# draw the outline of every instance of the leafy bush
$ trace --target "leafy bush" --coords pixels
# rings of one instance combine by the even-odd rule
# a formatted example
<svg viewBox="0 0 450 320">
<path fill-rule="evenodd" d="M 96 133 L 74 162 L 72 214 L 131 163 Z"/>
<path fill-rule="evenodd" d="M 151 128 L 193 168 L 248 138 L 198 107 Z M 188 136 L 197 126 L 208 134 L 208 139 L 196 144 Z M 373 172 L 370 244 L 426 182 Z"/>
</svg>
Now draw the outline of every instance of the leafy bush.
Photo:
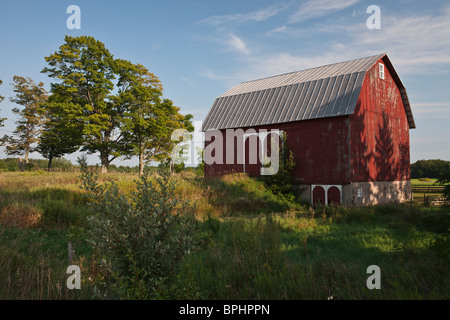
<svg viewBox="0 0 450 320">
<path fill-rule="evenodd" d="M 446 201 L 450 201 L 450 170 L 448 170 L 446 171 L 441 173 L 440 177 L 439 178 L 436 182 L 437 184 L 445 186 L 444 189 L 443 196 L 448 200 Z"/>
<path fill-rule="evenodd" d="M 281 147 L 279 153 L 279 169 L 277 173 L 273 175 L 262 176 L 261 178 L 264 182 L 269 190 L 276 195 L 280 196 L 280 197 L 289 201 L 294 201 L 296 192 L 294 188 L 293 175 L 292 173 L 296 165 L 296 161 L 294 157 L 293 153 L 287 146 L 286 142 L 287 138 L 285 132 L 281 137 L 282 142 Z"/>
<path fill-rule="evenodd" d="M 202 161 L 196 168 L 196 170 L 195 170 L 197 174 L 203 176 L 204 174 L 204 162 Z"/>
<path fill-rule="evenodd" d="M 1 171 L 10 172 L 19 171 L 19 164 L 18 159 L 14 158 L 8 158 L 6 159 L 0 159 L 0 169 Z"/>
<path fill-rule="evenodd" d="M 145 299 L 164 298 L 170 295 L 171 287 L 166 285 L 168 279 L 175 274 L 176 269 L 180 260 L 194 249 L 196 241 L 195 235 L 196 221 L 193 215 L 193 210 L 188 201 L 182 201 L 180 197 L 174 197 L 175 182 L 171 180 L 171 174 L 167 171 L 159 171 L 159 176 L 154 181 L 149 180 L 148 170 L 136 183 L 136 191 L 132 191 L 129 196 L 120 193 L 119 188 L 114 182 L 101 186 L 96 181 L 92 172 L 82 172 L 82 188 L 88 191 L 89 203 L 96 212 L 95 216 L 90 217 L 87 230 L 88 240 L 104 254 L 107 262 L 107 267 L 111 274 L 110 283 L 111 295 L 126 299 Z"/>
<path fill-rule="evenodd" d="M 182 172 L 185 168 L 185 164 L 186 163 L 182 162 L 179 164 L 174 164 L 174 170 L 177 174 L 178 173 Z"/>
</svg>

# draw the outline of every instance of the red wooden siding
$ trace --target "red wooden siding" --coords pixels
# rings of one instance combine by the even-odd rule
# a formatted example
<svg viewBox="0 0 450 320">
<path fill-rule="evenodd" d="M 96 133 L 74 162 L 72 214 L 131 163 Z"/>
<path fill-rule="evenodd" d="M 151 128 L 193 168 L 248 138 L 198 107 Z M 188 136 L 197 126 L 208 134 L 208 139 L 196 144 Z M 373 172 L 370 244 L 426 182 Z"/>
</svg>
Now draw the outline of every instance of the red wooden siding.
<svg viewBox="0 0 450 320">
<path fill-rule="evenodd" d="M 252 127 L 256 130 L 263 129 L 276 129 L 283 130 L 287 135 L 287 145 L 293 152 L 297 162 L 294 172 L 294 177 L 297 182 L 303 184 L 328 184 L 341 185 L 353 182 L 388 181 L 410 180 L 409 126 L 400 91 L 387 66 L 384 67 L 385 80 L 379 79 L 379 67 L 377 62 L 366 73 L 353 115 L 340 116 Z M 243 164 L 237 164 L 235 156 L 235 164 L 219 164 L 205 165 L 205 177 L 218 176 L 233 172 L 243 172 Z M 248 147 L 246 147 L 246 160 L 245 171 L 252 175 L 257 176 L 260 172 L 260 164 L 250 165 L 249 160 Z M 226 157 L 226 143 L 223 143 L 224 161 Z M 235 141 L 234 153 L 237 154 L 237 141 Z M 351 99 L 344 96 L 338 101 Z M 221 130 L 224 139 L 226 130 Z M 333 195 L 333 201 L 337 200 L 337 195 Z M 378 61 L 383 64 L 383 58 Z"/>
<path fill-rule="evenodd" d="M 385 67 L 385 80 L 379 79 L 378 62 L 367 72 L 354 114 L 351 118 L 351 153 L 352 181 L 389 181 L 410 180 L 409 129 L 406 115 L 399 90 L 387 67 Z"/>
<path fill-rule="evenodd" d="M 314 184 L 328 183 L 331 184 L 341 184 L 350 182 L 350 170 L 349 166 L 350 162 L 349 154 L 350 150 L 348 146 L 349 136 L 349 127 L 350 121 L 347 115 L 343 117 L 338 117 L 319 119 L 257 127 L 255 130 L 266 129 L 276 129 L 283 130 L 287 135 L 287 145 L 292 151 L 297 161 L 297 164 L 294 170 L 294 177 L 299 183 Z M 233 172 L 243 172 L 243 165 L 214 164 L 205 166 L 205 176 L 216 176 Z M 255 176 L 259 175 L 259 171 L 260 165 L 249 165 L 248 158 L 248 141 L 246 144 L 246 171 L 251 175 Z M 221 130 L 221 131 L 225 140 L 225 130 Z M 237 144 L 235 144 L 234 151 L 236 153 Z M 224 156 L 227 150 L 224 146 Z"/>
</svg>

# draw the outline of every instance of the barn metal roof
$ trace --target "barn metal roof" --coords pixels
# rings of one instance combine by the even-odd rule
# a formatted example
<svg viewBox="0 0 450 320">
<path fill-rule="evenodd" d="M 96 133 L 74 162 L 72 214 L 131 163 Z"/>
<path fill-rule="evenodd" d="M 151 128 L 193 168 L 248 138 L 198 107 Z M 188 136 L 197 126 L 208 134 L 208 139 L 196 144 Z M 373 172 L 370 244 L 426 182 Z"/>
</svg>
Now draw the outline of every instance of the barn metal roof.
<svg viewBox="0 0 450 320">
<path fill-rule="evenodd" d="M 353 114 L 366 73 L 376 62 L 382 58 L 399 86 L 409 123 L 410 128 L 416 128 L 405 89 L 386 54 L 380 54 L 368 57 L 275 76 L 252 81 L 244 82 L 230 89 L 216 99 L 203 124 L 202 131 L 213 129 L 222 129 L 254 126 L 347 115 Z"/>
</svg>

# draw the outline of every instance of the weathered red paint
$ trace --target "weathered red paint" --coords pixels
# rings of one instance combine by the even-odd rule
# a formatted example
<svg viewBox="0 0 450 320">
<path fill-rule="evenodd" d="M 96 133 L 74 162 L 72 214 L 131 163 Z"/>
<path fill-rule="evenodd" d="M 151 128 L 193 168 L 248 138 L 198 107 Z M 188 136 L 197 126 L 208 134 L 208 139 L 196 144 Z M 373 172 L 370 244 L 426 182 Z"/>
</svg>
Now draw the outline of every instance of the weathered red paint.
<svg viewBox="0 0 450 320">
<path fill-rule="evenodd" d="M 348 143 L 349 137 L 348 128 L 351 120 L 347 117 L 336 117 L 334 118 L 328 118 L 262 126 L 251 128 L 257 131 L 264 129 L 266 130 L 277 129 L 284 131 L 287 135 L 287 145 L 292 151 L 297 162 L 293 175 L 297 182 L 310 184 L 311 183 L 319 184 L 323 183 L 338 184 L 346 183 L 349 179 L 350 164 Z M 243 165 L 212 164 L 205 166 L 205 177 L 218 176 L 228 173 L 243 171 Z M 251 165 L 248 161 L 248 140 L 246 143 L 246 159 L 245 172 L 252 176 L 259 176 L 261 164 Z M 225 138 L 225 130 L 221 130 L 223 137 Z M 236 142 L 233 152 L 237 153 Z M 224 146 L 224 155 L 227 151 Z M 210 143 L 206 142 L 205 147 Z"/>
<path fill-rule="evenodd" d="M 351 117 L 350 129 L 351 133 L 351 155 L 352 181 L 356 182 L 369 181 L 397 181 L 410 180 L 409 127 L 400 92 L 387 67 L 385 67 L 385 80 L 379 79 L 377 63 L 367 72 L 354 114 Z M 379 63 L 384 63 L 381 59 Z"/>
<path fill-rule="evenodd" d="M 378 77 L 378 62 L 367 72 L 357 103 L 354 114 L 349 116 L 342 116 L 254 127 L 256 131 L 263 129 L 276 129 L 283 130 L 287 135 L 287 145 L 292 151 L 297 162 L 293 175 L 297 182 L 303 184 L 331 184 L 340 185 L 355 182 L 410 180 L 409 131 L 409 127 L 401 96 L 398 88 L 386 65 L 384 81 Z M 205 165 L 205 177 L 220 176 L 224 174 L 243 171 L 244 165 L 236 164 L 219 164 Z M 248 140 L 246 146 L 246 159 L 245 172 L 257 177 L 260 173 L 260 164 L 249 165 L 248 160 Z M 233 152 L 237 153 L 236 140 Z M 224 158 L 227 151 L 224 142 Z M 221 130 L 224 138 L 226 130 Z M 383 63 L 382 58 L 379 62 Z M 251 128 L 242 128 L 246 130 Z"/>
</svg>

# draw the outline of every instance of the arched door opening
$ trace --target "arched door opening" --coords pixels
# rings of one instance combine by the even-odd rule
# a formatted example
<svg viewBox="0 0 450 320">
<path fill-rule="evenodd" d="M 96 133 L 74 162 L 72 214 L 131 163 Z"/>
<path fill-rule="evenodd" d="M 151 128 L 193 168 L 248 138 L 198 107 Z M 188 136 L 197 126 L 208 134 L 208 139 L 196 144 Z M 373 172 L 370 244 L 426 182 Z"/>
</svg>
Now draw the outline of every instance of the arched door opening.
<svg viewBox="0 0 450 320">
<path fill-rule="evenodd" d="M 326 205 L 325 192 L 324 188 L 320 186 L 316 186 L 313 190 L 313 204 L 317 204 L 320 201 L 321 204 Z"/>
<path fill-rule="evenodd" d="M 328 202 L 329 206 L 330 204 L 334 204 L 339 205 L 340 203 L 340 189 L 335 186 L 333 186 L 329 188 L 327 194 Z"/>
</svg>

